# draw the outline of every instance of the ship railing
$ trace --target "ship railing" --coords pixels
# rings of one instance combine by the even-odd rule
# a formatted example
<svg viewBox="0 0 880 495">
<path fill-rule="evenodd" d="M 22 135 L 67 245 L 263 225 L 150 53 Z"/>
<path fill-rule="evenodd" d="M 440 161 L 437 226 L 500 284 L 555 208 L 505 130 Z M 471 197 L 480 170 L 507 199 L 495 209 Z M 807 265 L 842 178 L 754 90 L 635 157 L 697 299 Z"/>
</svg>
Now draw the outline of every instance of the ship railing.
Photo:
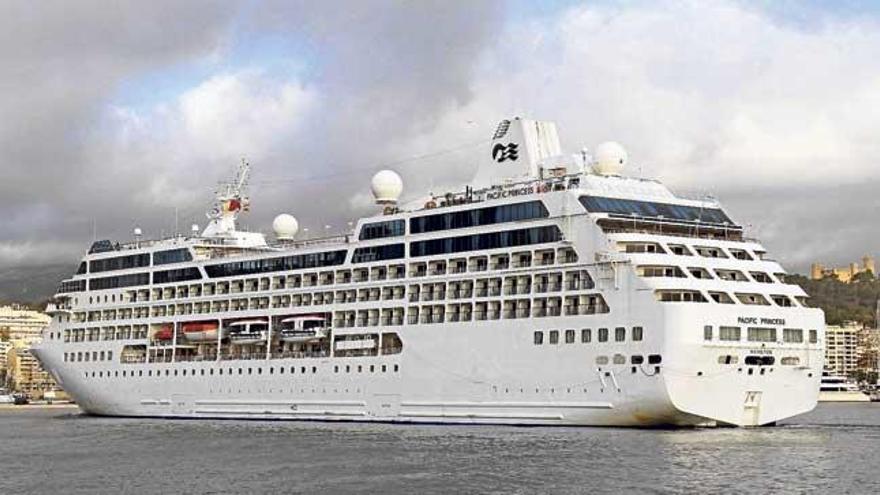
<svg viewBox="0 0 880 495">
<path fill-rule="evenodd" d="M 286 351 L 278 353 L 273 353 L 271 357 L 278 359 L 288 359 L 311 358 L 326 358 L 331 356 L 329 350 L 323 350 L 321 351 Z"/>
<path fill-rule="evenodd" d="M 197 362 L 212 361 L 216 361 L 217 357 L 216 353 L 207 353 L 205 354 L 189 355 L 183 354 L 179 354 L 175 356 L 175 362 Z"/>
</svg>

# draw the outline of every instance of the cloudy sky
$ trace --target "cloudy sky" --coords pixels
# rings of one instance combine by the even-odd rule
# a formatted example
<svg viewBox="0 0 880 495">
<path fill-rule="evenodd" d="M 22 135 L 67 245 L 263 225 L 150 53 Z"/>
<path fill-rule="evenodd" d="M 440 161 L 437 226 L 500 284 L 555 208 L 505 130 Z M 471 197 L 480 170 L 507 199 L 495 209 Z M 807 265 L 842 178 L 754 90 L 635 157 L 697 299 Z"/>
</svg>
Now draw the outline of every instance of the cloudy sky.
<svg viewBox="0 0 880 495">
<path fill-rule="evenodd" d="M 307 228 L 341 230 L 348 221 L 370 211 L 367 181 L 374 172 L 389 165 L 402 174 L 409 195 L 465 183 L 471 178 L 476 143 L 487 139 L 499 119 L 515 115 L 558 121 L 564 146 L 572 151 L 614 138 L 629 148 L 632 174 L 659 178 L 680 192 L 712 193 L 792 270 L 805 271 L 812 259 L 839 264 L 880 250 L 878 181 L 880 172 L 880 9 L 865 1 L 634 1 L 620 2 L 526 1 L 161 1 L 10 1 L 0 2 L 0 205 L 0 276 L 8 285 L 44 275 L 48 267 L 72 268 L 93 237 L 126 240 L 136 225 L 152 236 L 173 232 L 176 208 L 181 230 L 202 223 L 216 183 L 231 174 L 242 156 L 253 164 L 253 212 L 245 221 L 251 229 L 266 229 L 275 213 L 292 211 Z"/>
</svg>

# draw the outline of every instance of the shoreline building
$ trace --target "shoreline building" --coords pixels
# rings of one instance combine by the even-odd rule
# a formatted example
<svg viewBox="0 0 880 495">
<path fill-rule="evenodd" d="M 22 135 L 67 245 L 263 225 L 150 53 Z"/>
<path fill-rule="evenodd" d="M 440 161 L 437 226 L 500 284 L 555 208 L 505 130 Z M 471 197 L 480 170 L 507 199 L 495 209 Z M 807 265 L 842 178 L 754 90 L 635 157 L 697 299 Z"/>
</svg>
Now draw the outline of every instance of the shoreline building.
<svg viewBox="0 0 880 495">
<path fill-rule="evenodd" d="M 842 376 L 851 376 L 859 367 L 859 362 L 861 355 L 861 350 L 859 344 L 863 326 L 851 320 L 840 325 L 826 325 L 826 344 L 825 367 L 831 369 L 836 374 Z"/>
<path fill-rule="evenodd" d="M 830 325 L 826 326 L 826 347 L 825 366 L 837 375 L 850 377 L 863 376 L 880 372 L 880 330 L 866 326 L 854 321 L 849 321 L 840 326 Z"/>
<path fill-rule="evenodd" d="M 4 388 L 7 380 L 8 371 L 7 360 L 8 362 L 7 355 L 12 347 L 11 343 L 0 339 L 0 388 Z"/>
<path fill-rule="evenodd" d="M 861 266 L 854 262 L 845 267 L 833 268 L 835 267 L 827 267 L 820 263 L 813 263 L 811 266 L 810 278 L 813 280 L 820 280 L 826 278 L 836 278 L 842 282 L 849 283 L 853 281 L 857 275 L 870 272 L 876 278 L 875 259 L 871 256 L 867 255 L 862 258 L 862 262 Z"/>
<path fill-rule="evenodd" d="M 20 343 L 24 345 L 28 345 L 40 341 L 42 330 L 48 326 L 51 321 L 50 317 L 43 313 L 15 304 L 7 306 L 0 306 L 0 340 L 5 334 L 8 341 Z"/>
<path fill-rule="evenodd" d="M 42 330 L 51 323 L 51 318 L 46 314 L 14 304 L 0 307 L 0 379 L 0 387 L 5 387 L 18 392 L 23 392 L 35 398 L 41 398 L 48 392 L 60 392 L 59 388 L 49 373 L 43 369 L 31 352 L 31 346 L 41 341 Z"/>
</svg>

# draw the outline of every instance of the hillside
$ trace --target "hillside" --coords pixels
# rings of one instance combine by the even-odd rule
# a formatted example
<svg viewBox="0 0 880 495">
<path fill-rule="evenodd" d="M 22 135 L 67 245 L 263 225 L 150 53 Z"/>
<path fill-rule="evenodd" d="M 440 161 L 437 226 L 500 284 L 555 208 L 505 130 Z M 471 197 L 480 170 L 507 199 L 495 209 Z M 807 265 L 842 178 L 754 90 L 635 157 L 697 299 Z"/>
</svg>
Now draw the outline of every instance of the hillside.
<svg viewBox="0 0 880 495">
<path fill-rule="evenodd" d="M 44 308 L 42 302 L 51 297 L 60 281 L 69 276 L 75 271 L 75 267 L 68 264 L 58 264 L 39 267 L 15 268 L 0 268 L 0 304 L 13 302 L 31 305 L 35 307 Z"/>
<path fill-rule="evenodd" d="M 859 282 L 848 284 L 829 278 L 817 281 L 812 280 L 800 275 L 795 275 L 789 278 L 794 283 L 800 285 L 811 297 L 811 303 L 825 311 L 826 322 L 831 325 L 837 325 L 847 320 L 854 320 L 871 326 L 875 326 L 874 313 L 877 301 L 880 297 L 880 280 L 864 278 Z"/>
</svg>

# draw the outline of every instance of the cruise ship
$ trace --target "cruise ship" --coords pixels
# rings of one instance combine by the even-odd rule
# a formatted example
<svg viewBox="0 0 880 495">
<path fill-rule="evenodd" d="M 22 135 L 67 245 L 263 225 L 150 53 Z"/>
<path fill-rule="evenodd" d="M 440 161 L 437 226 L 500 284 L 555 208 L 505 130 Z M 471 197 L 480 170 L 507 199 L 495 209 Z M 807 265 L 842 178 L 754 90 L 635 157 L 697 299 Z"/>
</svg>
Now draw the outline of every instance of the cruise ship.
<svg viewBox="0 0 880 495">
<path fill-rule="evenodd" d="M 106 416 L 322 420 L 427 423 L 634 426 L 761 426 L 812 410 L 816 406 L 823 363 L 824 315 L 810 306 L 804 290 L 786 280 L 786 271 L 712 199 L 678 196 L 658 181 L 625 175 L 628 153 L 614 141 L 572 154 L 562 153 L 555 123 L 517 118 L 502 121 L 474 161 L 474 177 L 467 186 L 403 202 L 401 176 L 387 169 L 377 173 L 370 184 L 377 205 L 375 215 L 358 220 L 347 235 L 329 238 L 304 238 L 293 215 L 277 215 L 270 235 L 236 229 L 237 218 L 248 210 L 248 164 L 242 164 L 235 179 L 219 188 L 207 228 L 163 240 L 144 240 L 139 230 L 131 242 L 95 241 L 70 279 L 63 280 L 48 309 L 53 318 L 34 354 L 85 413 Z"/>
</svg>

